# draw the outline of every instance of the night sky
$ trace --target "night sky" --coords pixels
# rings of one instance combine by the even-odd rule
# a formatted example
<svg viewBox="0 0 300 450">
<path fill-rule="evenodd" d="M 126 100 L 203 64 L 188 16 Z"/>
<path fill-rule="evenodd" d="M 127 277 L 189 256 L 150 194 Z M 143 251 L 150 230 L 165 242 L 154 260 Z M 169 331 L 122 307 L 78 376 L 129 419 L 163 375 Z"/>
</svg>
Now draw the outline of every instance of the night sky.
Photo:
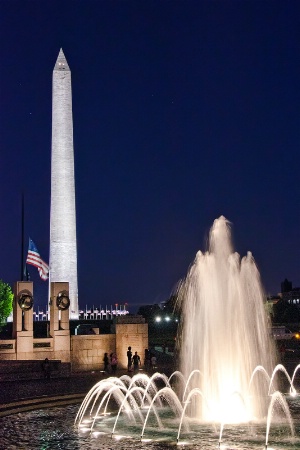
<svg viewBox="0 0 300 450">
<path fill-rule="evenodd" d="M 28 237 L 32 238 L 44 260 L 49 261 L 52 72 L 61 46 L 72 72 L 78 255 L 79 307 L 128 302 L 131 313 L 140 305 L 161 302 L 168 298 L 179 279 L 184 276 L 197 251 L 206 249 L 208 233 L 214 219 L 223 215 L 231 222 L 235 248 L 242 256 L 251 249 L 258 265 L 266 293 L 275 294 L 280 291 L 280 284 L 286 277 L 299 287 L 300 209 L 300 1 L 275 1 L 219 0 L 125 1 L 0 0 L 0 150 L 1 188 L 0 279 L 12 284 L 21 277 L 21 197 L 25 195 L 25 261 Z M 36 269 L 29 265 L 36 305 L 46 305 L 48 285 L 39 278 Z"/>
</svg>

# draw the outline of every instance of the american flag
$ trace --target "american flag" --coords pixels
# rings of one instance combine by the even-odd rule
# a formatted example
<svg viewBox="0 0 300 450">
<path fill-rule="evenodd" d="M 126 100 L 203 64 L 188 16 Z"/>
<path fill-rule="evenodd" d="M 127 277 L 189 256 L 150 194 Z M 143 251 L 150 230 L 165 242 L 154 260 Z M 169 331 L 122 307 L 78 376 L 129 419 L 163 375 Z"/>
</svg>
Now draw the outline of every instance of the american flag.
<svg viewBox="0 0 300 450">
<path fill-rule="evenodd" d="M 44 280 L 48 280 L 49 267 L 41 258 L 36 246 L 35 245 L 33 241 L 29 237 L 29 244 L 28 253 L 26 261 L 26 264 L 30 264 L 38 268 L 39 273 L 40 277 Z"/>
</svg>

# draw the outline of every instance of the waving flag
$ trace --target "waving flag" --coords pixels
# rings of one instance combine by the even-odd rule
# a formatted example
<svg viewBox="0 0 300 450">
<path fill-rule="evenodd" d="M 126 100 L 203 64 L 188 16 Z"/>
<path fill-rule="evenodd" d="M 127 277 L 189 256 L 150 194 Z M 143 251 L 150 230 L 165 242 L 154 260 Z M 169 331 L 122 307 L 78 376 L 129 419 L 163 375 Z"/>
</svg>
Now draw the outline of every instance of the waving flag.
<svg viewBox="0 0 300 450">
<path fill-rule="evenodd" d="M 38 268 L 39 273 L 40 277 L 44 280 L 48 280 L 49 267 L 41 258 L 36 246 L 35 245 L 33 241 L 29 237 L 29 244 L 28 253 L 26 261 L 26 264 L 30 264 Z"/>
</svg>

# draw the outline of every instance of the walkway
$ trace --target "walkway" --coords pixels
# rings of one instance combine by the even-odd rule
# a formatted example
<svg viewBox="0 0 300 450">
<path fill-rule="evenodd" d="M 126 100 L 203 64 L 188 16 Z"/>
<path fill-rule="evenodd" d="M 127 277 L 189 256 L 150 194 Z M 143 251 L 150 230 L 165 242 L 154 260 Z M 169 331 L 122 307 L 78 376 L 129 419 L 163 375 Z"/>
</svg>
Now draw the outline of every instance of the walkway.
<svg viewBox="0 0 300 450">
<path fill-rule="evenodd" d="M 109 376 L 102 371 L 87 372 L 75 373 L 68 377 L 58 377 L 47 379 L 30 379 L 3 381 L 0 382 L 0 417 L 28 410 L 75 403 L 80 403 L 91 388 L 99 381 Z M 157 364 L 156 370 L 169 374 L 172 372 L 173 358 L 172 354 L 163 353 L 156 348 Z M 119 376 L 127 374 L 127 370 L 119 369 L 115 375 Z"/>
<path fill-rule="evenodd" d="M 38 408 L 55 406 L 81 402 L 84 397 L 91 388 L 99 381 L 104 378 L 103 372 L 90 372 L 86 373 L 82 373 L 63 378 L 29 380 L 15 381 L 2 381 L 0 384 L 0 399 L 1 403 L 0 408 L 0 417 L 19 412 Z"/>
</svg>

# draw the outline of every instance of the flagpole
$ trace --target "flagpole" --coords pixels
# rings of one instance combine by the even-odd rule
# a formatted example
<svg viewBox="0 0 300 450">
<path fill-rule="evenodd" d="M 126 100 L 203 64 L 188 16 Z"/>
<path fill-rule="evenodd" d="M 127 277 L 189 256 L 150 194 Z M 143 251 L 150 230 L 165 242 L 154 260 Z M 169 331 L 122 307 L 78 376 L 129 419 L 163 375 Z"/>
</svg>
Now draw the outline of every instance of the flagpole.
<svg viewBox="0 0 300 450">
<path fill-rule="evenodd" d="M 24 192 L 22 192 L 22 196 L 21 213 L 21 276 L 20 280 L 23 281 L 24 281 L 24 259 L 23 261 L 24 255 Z"/>
</svg>

